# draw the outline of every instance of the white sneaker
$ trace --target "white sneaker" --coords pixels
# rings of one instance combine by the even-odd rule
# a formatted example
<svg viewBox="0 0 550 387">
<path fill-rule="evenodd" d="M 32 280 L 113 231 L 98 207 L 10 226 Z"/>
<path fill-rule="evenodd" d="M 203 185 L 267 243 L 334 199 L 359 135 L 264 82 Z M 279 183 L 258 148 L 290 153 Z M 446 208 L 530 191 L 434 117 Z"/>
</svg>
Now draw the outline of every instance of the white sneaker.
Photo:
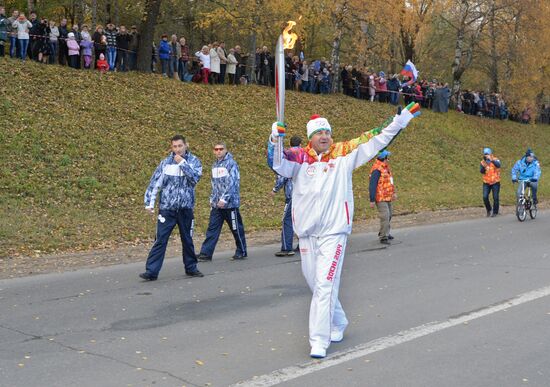
<svg viewBox="0 0 550 387">
<path fill-rule="evenodd" d="M 342 331 L 337 331 L 335 330 L 331 332 L 331 342 L 340 342 L 342 341 L 344 336 L 344 332 Z"/>
<path fill-rule="evenodd" d="M 325 358 L 326 356 L 326 349 L 323 348 L 319 346 L 315 346 L 311 348 L 310 356 L 313 358 Z"/>
</svg>

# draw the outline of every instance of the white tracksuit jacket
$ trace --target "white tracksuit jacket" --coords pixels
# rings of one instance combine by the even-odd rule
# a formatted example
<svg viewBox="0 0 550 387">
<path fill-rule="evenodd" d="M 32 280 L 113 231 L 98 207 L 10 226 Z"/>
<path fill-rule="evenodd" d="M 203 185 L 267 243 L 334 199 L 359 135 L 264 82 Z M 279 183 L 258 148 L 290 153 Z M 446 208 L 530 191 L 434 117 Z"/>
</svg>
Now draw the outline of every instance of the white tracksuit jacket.
<svg viewBox="0 0 550 387">
<path fill-rule="evenodd" d="M 310 343 L 313 348 L 329 348 L 331 334 L 335 338 L 335 333 L 342 333 L 347 325 L 347 319 L 338 299 L 338 288 L 347 237 L 351 232 L 354 209 L 352 181 L 352 172 L 372 159 L 393 140 L 396 135 L 405 127 L 414 116 L 407 110 L 403 110 L 400 115 L 396 115 L 387 127 L 365 132 L 359 137 L 346 142 L 334 143 L 325 154 L 318 155 L 309 145 L 304 148 L 287 149 L 283 153 L 283 147 L 269 139 L 268 144 L 268 163 L 279 175 L 293 179 L 292 210 L 293 228 L 300 239 L 300 243 L 303 274 L 313 294 L 310 312 Z M 281 152 L 282 158 L 273 157 Z"/>
</svg>

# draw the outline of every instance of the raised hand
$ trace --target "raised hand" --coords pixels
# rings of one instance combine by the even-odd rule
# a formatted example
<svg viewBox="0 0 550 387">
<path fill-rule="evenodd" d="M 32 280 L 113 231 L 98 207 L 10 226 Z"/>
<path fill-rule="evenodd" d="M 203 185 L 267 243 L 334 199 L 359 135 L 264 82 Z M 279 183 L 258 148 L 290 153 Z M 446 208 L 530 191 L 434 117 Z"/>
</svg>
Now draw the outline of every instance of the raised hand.
<svg viewBox="0 0 550 387">
<path fill-rule="evenodd" d="M 412 119 L 419 116 L 421 114 L 420 109 L 420 104 L 412 102 L 403 109 L 403 110 L 394 117 L 394 122 L 396 122 L 401 128 L 405 128 Z"/>
<path fill-rule="evenodd" d="M 273 140 L 277 140 L 277 137 L 281 137 L 285 136 L 286 132 L 286 126 L 284 123 L 278 122 L 274 122 L 272 125 L 272 133 L 271 135 Z"/>
</svg>

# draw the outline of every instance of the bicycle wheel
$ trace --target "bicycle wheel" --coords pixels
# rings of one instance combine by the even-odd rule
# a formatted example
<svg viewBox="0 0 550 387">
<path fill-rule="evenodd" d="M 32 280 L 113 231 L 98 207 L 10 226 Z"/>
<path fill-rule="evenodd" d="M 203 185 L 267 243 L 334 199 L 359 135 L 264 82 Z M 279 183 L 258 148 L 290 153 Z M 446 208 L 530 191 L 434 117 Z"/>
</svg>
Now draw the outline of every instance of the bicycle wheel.
<svg viewBox="0 0 550 387">
<path fill-rule="evenodd" d="M 516 207 L 516 213 L 517 219 L 521 222 L 525 221 L 526 220 L 527 212 L 523 204 L 522 203 L 518 203 Z"/>
<path fill-rule="evenodd" d="M 532 205 L 529 210 L 529 215 L 531 219 L 535 219 L 537 215 L 537 210 L 536 206 L 534 206 Z"/>
</svg>

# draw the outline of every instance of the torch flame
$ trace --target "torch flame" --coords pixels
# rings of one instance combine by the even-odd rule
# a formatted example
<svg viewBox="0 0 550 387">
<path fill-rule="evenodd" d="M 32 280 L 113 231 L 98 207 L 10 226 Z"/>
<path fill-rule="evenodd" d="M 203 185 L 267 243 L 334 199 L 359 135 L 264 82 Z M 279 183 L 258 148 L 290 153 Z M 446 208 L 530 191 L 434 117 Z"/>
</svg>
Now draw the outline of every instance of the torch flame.
<svg viewBox="0 0 550 387">
<path fill-rule="evenodd" d="M 283 31 L 282 35 L 283 37 L 283 45 L 284 49 L 293 49 L 296 41 L 298 37 L 296 33 L 292 32 L 291 34 L 290 31 L 296 24 L 297 23 L 294 21 L 287 21 L 288 24 Z"/>
</svg>

